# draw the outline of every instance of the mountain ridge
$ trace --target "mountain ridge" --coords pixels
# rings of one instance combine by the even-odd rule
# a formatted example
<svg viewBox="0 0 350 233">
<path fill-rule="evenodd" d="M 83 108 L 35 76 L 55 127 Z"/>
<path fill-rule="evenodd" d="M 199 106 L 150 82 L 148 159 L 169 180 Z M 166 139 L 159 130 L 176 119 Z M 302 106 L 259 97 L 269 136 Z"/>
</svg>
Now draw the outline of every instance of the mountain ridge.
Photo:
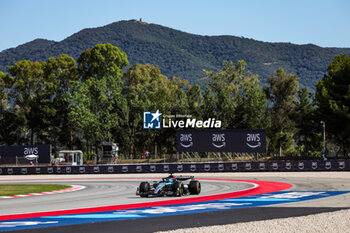
<svg viewBox="0 0 350 233">
<path fill-rule="evenodd" d="M 262 81 L 273 74 L 280 66 L 290 73 L 294 73 L 299 76 L 301 85 L 313 90 L 316 81 L 323 77 L 326 72 L 328 65 L 337 54 L 342 53 L 350 54 L 350 48 L 325 48 L 312 44 L 299 45 L 281 42 L 277 43 L 264 42 L 253 39 L 227 35 L 221 36 L 213 36 L 197 35 L 154 24 L 145 23 L 134 20 L 116 22 L 100 27 L 83 29 L 58 42 L 44 39 L 36 39 L 27 43 L 0 52 L 0 71 L 7 71 L 7 67 L 21 60 L 45 61 L 50 57 L 56 57 L 60 54 L 65 53 L 77 59 L 82 51 L 102 43 L 110 43 L 118 47 L 127 54 L 131 65 L 135 63 L 149 63 L 159 66 L 162 73 L 169 77 L 176 76 L 189 80 L 193 83 L 203 83 L 204 70 L 218 70 L 224 60 L 230 60 L 236 63 L 239 60 L 244 59 L 248 64 L 247 68 L 254 73 L 258 74 Z"/>
</svg>

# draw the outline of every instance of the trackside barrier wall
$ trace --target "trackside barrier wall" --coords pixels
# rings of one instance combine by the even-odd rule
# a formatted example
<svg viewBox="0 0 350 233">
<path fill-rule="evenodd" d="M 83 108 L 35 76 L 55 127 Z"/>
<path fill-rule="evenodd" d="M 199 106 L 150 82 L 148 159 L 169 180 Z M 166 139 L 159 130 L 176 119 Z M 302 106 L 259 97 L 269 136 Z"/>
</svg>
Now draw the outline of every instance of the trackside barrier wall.
<svg viewBox="0 0 350 233">
<path fill-rule="evenodd" d="M 177 130 L 177 152 L 224 152 L 247 153 L 266 153 L 266 134 L 265 130 L 256 130 L 233 129 L 229 130 Z"/>
<path fill-rule="evenodd" d="M 34 155 L 38 156 L 37 162 L 40 163 L 46 164 L 50 163 L 51 145 L 47 144 L 43 144 L 45 145 L 37 145 L 15 146 L 0 146 L 0 164 L 15 164 L 17 163 L 16 159 L 20 158 L 23 163 L 29 164 L 30 160 L 25 159 L 25 156 L 30 155 Z"/>
<path fill-rule="evenodd" d="M 98 165 L 74 166 L 49 166 L 17 167 L 0 167 L 0 175 L 15 175 L 38 174 L 111 174 L 140 173 L 172 173 L 217 172 L 281 172 L 320 171 L 350 171 L 350 160 L 340 160 L 318 161 L 307 160 L 303 161 L 280 161 L 258 162 L 226 162 L 204 163 L 174 163 L 152 164 L 142 164 Z"/>
</svg>

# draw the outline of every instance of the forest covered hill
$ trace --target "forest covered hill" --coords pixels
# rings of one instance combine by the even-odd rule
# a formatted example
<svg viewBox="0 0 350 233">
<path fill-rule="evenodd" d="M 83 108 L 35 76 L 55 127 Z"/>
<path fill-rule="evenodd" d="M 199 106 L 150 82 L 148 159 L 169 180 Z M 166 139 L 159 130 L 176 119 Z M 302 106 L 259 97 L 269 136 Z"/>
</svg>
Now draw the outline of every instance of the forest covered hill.
<svg viewBox="0 0 350 233">
<path fill-rule="evenodd" d="M 193 83 L 204 83 L 205 79 L 203 70 L 217 70 L 221 67 L 224 60 L 229 60 L 235 63 L 239 60 L 243 59 L 247 62 L 249 70 L 258 75 L 262 81 L 281 67 L 287 72 L 297 74 L 300 79 L 300 84 L 314 90 L 316 81 L 323 77 L 329 64 L 336 55 L 342 53 L 350 54 L 350 48 L 323 48 L 312 44 L 300 45 L 288 43 L 269 43 L 241 37 L 231 36 L 204 36 L 191 34 L 154 24 L 149 24 L 133 20 L 116 22 L 102 27 L 84 29 L 59 42 L 42 39 L 37 39 L 17 47 L 0 52 L 0 71 L 8 72 L 8 66 L 12 65 L 21 60 L 44 61 L 51 57 L 56 57 L 60 54 L 67 54 L 77 59 L 82 51 L 93 47 L 97 44 L 108 43 L 118 47 L 127 54 L 131 65 L 135 63 L 149 63 L 159 66 L 162 73 L 169 77 L 176 76 L 189 80 Z"/>
</svg>

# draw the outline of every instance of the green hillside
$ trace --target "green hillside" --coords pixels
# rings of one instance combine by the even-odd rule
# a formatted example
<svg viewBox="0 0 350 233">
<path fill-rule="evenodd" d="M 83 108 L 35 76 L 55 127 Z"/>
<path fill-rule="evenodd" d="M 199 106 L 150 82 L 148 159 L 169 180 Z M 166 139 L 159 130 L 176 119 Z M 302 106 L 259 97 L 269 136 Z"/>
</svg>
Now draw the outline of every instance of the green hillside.
<svg viewBox="0 0 350 233">
<path fill-rule="evenodd" d="M 25 59 L 43 61 L 50 57 L 65 53 L 77 59 L 82 51 L 101 43 L 111 43 L 127 53 L 130 64 L 139 63 L 151 63 L 159 66 L 162 72 L 169 77 L 176 76 L 195 82 L 201 82 L 205 81 L 203 70 L 217 70 L 225 59 L 235 62 L 242 59 L 246 60 L 248 67 L 253 73 L 257 73 L 262 80 L 275 72 L 281 66 L 287 73 L 294 73 L 298 75 L 302 86 L 306 86 L 313 90 L 316 80 L 320 79 L 326 71 L 328 65 L 335 56 L 340 53 L 350 54 L 350 48 L 323 48 L 312 44 L 304 45 L 297 45 L 289 43 L 270 43 L 234 36 L 203 36 L 191 34 L 154 24 L 141 23 L 135 20 L 121 21 L 97 28 L 85 29 L 59 42 L 38 39 L 11 49 L 0 52 L 0 71 L 7 71 L 8 66 Z"/>
</svg>

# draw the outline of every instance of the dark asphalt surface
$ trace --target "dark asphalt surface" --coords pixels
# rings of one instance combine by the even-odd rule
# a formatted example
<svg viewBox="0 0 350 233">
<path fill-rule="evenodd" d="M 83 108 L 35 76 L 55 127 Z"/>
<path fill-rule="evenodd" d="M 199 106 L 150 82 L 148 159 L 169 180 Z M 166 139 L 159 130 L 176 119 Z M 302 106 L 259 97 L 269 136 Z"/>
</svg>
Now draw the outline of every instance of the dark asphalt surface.
<svg viewBox="0 0 350 233">
<path fill-rule="evenodd" d="M 248 208 L 220 211 L 193 214 L 159 217 L 147 218 L 141 219 L 127 220 L 75 225 L 45 228 L 40 228 L 27 230 L 9 231 L 7 232 L 20 233 L 71 233 L 75 232 L 88 233 L 114 233 L 118 232 L 123 233 L 147 233 L 161 231 L 172 230 L 182 228 L 188 228 L 205 226 L 220 225 L 253 221 L 302 216 L 326 212 L 338 211 L 347 208 L 323 208 L 301 207 L 256 207 L 252 208 Z"/>
<path fill-rule="evenodd" d="M 175 199 L 172 197 L 142 198 L 136 195 L 136 189 L 142 180 L 130 180 L 126 181 L 118 180 L 100 180 L 92 180 L 74 181 L 70 180 L 54 181 L 33 181 L 36 183 L 51 183 L 71 185 L 76 184 L 85 186 L 86 188 L 82 190 L 54 195 L 45 195 L 22 198 L 2 199 L 0 201 L 0 215 L 40 212 L 94 207 L 136 203 L 150 202 Z M 243 190 L 254 187 L 253 185 L 248 183 L 235 182 L 201 181 L 203 188 L 200 196 L 212 195 Z M 194 196 L 187 195 L 180 198 L 190 198 Z M 34 183 L 28 181 L 22 183 Z"/>
<path fill-rule="evenodd" d="M 9 231 L 7 232 L 26 233 L 85 233 L 146 232 L 151 232 L 173 230 L 183 228 L 188 228 L 206 226 L 221 225 L 237 223 L 272 219 L 303 216 L 320 213 L 336 211 L 346 209 L 350 209 L 350 194 L 336 196 L 311 200 L 307 201 L 279 204 L 266 207 L 257 207 L 208 212 L 192 214 L 147 218 L 142 219 L 124 220 L 75 225 L 44 228 L 39 228 L 27 230 Z M 348 173 L 344 173 L 340 176 L 334 178 L 329 175 L 321 173 L 304 173 L 300 174 L 296 173 L 270 173 L 248 174 L 207 174 L 211 178 L 224 178 L 226 177 L 238 179 L 264 180 L 286 182 L 294 185 L 289 191 L 331 191 L 342 190 L 346 191 L 350 190 L 350 183 L 348 177 Z M 110 192 L 115 194 L 114 188 L 119 188 L 122 186 L 115 186 Z M 109 186 L 106 182 L 102 186 L 98 186 L 98 188 Z M 130 188 L 134 196 L 134 188 Z M 121 193 L 125 193 L 129 188 L 127 188 Z M 87 201 L 92 198 L 87 195 Z M 102 189 L 105 194 L 107 189 Z M 205 178 L 207 176 L 201 175 Z M 223 189 L 228 188 L 224 186 Z"/>
</svg>

